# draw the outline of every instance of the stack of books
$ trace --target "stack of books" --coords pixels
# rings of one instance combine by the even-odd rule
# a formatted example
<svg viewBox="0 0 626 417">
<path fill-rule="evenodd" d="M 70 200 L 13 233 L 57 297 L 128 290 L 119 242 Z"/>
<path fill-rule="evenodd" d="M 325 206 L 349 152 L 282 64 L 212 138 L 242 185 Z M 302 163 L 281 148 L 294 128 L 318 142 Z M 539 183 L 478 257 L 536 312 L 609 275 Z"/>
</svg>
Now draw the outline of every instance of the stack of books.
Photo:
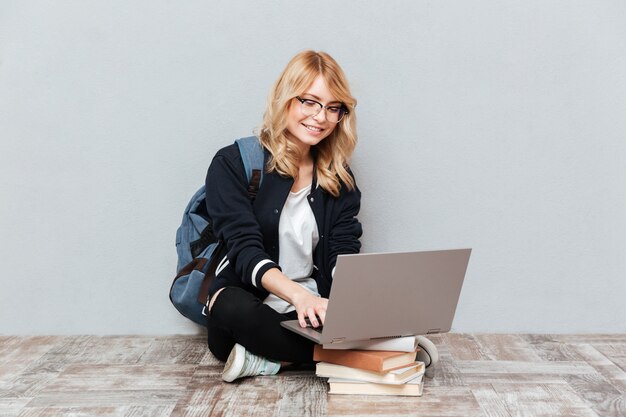
<svg viewBox="0 0 626 417">
<path fill-rule="evenodd" d="M 316 375 L 329 378 L 329 394 L 389 395 L 410 396 L 421 396 L 423 389 L 424 362 L 416 361 L 417 348 L 409 352 L 405 351 L 371 350 L 349 349 L 340 350 L 323 348 L 320 344 L 314 347 L 314 360 L 319 361 L 316 366 Z"/>
</svg>

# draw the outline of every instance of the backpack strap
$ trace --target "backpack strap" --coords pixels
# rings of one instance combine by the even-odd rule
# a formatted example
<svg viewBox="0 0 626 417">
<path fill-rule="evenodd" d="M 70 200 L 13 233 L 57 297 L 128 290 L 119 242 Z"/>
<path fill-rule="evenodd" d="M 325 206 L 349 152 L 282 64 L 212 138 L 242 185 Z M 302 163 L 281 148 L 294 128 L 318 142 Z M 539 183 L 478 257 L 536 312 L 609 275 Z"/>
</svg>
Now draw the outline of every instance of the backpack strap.
<svg viewBox="0 0 626 417">
<path fill-rule="evenodd" d="M 259 140 L 256 136 L 252 136 L 248 137 L 242 138 L 236 140 L 242 159 L 248 182 L 248 195 L 252 201 L 255 197 L 262 183 L 264 166 L 264 152 Z"/>
<path fill-rule="evenodd" d="M 250 200 L 254 200 L 262 182 L 264 166 L 264 151 L 257 136 L 251 136 L 236 140 L 242 159 L 248 182 L 248 188 L 247 190 Z M 208 295 L 210 284 L 214 276 L 218 264 L 223 256 L 222 253 L 225 248 L 223 241 L 218 241 L 217 245 L 214 251 L 207 269 L 197 297 L 198 302 L 205 305 L 201 314 L 205 315 L 208 308 Z M 214 239 L 212 227 L 209 224 L 203 233 L 208 230 L 209 235 Z M 196 268 L 205 269 L 206 262 L 199 265 L 194 264 L 192 268 Z M 192 271 L 186 271 L 187 274 Z"/>
</svg>

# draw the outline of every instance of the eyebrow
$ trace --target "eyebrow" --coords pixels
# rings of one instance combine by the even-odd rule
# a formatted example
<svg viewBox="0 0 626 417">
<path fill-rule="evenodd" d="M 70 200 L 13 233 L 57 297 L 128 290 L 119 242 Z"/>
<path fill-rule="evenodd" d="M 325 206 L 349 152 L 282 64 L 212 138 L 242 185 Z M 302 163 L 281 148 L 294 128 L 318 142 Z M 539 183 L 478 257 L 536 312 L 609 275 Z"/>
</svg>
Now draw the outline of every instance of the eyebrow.
<svg viewBox="0 0 626 417">
<path fill-rule="evenodd" d="M 321 98 L 313 94 L 309 93 L 305 93 L 302 95 L 307 95 L 312 97 L 319 101 L 321 101 Z M 344 104 L 340 101 L 330 101 L 332 102 L 328 102 L 327 105 L 330 104 Z"/>
</svg>

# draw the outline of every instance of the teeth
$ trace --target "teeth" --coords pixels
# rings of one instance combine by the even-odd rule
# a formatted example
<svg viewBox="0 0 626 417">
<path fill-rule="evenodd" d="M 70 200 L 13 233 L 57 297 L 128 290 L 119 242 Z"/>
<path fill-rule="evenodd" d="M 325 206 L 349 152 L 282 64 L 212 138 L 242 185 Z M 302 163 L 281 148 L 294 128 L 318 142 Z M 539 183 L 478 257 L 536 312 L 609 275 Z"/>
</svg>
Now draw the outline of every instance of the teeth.
<svg viewBox="0 0 626 417">
<path fill-rule="evenodd" d="M 304 125 L 306 129 L 307 128 L 309 130 L 317 132 L 321 132 L 322 130 L 323 129 L 312 127 L 313 126 Z"/>
</svg>

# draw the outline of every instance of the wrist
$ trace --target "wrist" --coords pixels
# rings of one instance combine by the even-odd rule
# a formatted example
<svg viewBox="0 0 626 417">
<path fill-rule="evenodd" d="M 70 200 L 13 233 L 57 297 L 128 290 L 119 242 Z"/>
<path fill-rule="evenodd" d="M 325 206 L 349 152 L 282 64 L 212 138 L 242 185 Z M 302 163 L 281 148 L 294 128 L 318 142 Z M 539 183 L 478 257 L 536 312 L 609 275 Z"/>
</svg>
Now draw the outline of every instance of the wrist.
<svg viewBox="0 0 626 417">
<path fill-rule="evenodd" d="M 296 283 L 282 273 L 282 271 L 276 268 L 272 268 L 264 273 L 261 279 L 262 286 L 269 292 L 276 295 L 291 304 L 295 305 L 305 298 L 309 294 L 307 290 L 300 285 Z"/>
<path fill-rule="evenodd" d="M 304 288 L 299 285 L 296 284 L 298 288 L 294 288 L 294 290 L 292 294 L 290 294 L 290 300 L 288 300 L 291 304 L 295 306 L 300 303 L 306 298 L 309 294 Z"/>
</svg>

